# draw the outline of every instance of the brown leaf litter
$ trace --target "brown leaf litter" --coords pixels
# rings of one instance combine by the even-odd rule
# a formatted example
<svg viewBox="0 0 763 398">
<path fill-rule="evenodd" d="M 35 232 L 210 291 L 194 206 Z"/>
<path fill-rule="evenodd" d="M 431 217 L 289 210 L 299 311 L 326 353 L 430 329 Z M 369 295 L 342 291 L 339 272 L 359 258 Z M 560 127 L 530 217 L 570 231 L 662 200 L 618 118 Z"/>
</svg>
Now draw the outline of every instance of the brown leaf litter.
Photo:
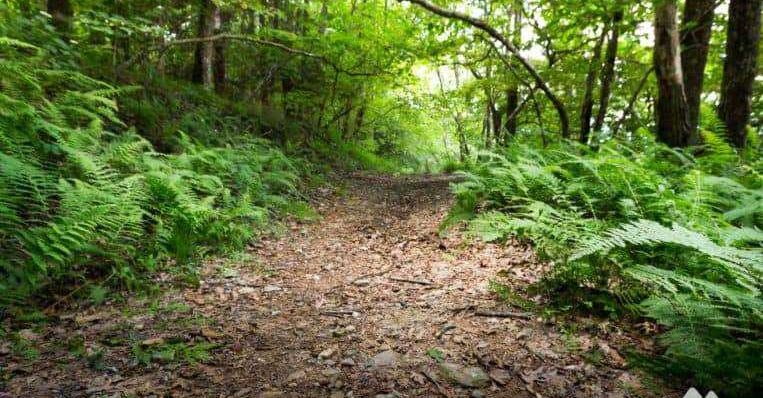
<svg viewBox="0 0 763 398">
<path fill-rule="evenodd" d="M 453 202 L 448 186 L 454 179 L 447 176 L 390 177 L 358 174 L 344 178 L 345 196 L 321 190 L 315 194 L 314 205 L 322 219 L 306 225 L 291 221 L 284 236 L 258 242 L 241 261 L 213 260 L 206 264 L 199 287 L 168 291 L 161 297 L 159 310 L 147 311 L 144 302 L 134 299 L 118 306 L 69 314 L 33 334 L 40 352 L 38 359 L 25 359 L 9 350 L 0 351 L 0 376 L 7 378 L 0 397 L 333 397 L 619 397 L 663 395 L 644 386 L 639 376 L 629 369 L 620 348 L 641 344 L 641 340 L 610 326 L 586 328 L 572 335 L 535 314 L 501 303 L 488 288 L 488 281 L 502 273 L 517 292 L 538 279 L 549 266 L 536 260 L 531 248 L 516 242 L 505 245 L 479 243 L 466 239 L 457 231 L 440 236 L 437 228 Z M 193 347 L 206 347 L 211 358 L 193 357 Z M 152 353 L 148 366 L 135 359 L 142 352 Z M 171 355 L 154 351 L 176 346 Z M 71 348 L 79 340 L 81 353 Z"/>
</svg>

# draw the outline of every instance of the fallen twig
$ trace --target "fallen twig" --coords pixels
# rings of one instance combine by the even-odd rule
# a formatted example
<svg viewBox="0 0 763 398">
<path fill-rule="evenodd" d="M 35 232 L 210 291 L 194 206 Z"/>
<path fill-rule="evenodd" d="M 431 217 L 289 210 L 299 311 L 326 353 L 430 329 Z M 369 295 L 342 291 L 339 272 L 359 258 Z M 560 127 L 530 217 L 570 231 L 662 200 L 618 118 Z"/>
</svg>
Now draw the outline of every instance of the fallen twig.
<svg viewBox="0 0 763 398">
<path fill-rule="evenodd" d="M 399 282 L 403 282 L 422 285 L 431 285 L 434 283 L 432 282 L 427 280 L 417 279 L 412 279 L 396 277 L 390 277 L 389 279 L 393 281 Z"/>
<path fill-rule="evenodd" d="M 385 274 L 391 271 L 395 266 L 390 266 L 380 271 L 372 273 L 365 274 L 357 277 L 347 282 L 341 283 L 330 288 L 327 292 L 328 293 L 332 292 L 337 289 L 341 287 L 353 284 L 358 281 L 364 279 L 380 276 Z"/>
<path fill-rule="evenodd" d="M 358 311 L 348 310 L 326 310 L 328 311 L 323 311 L 319 314 L 326 316 L 338 316 L 336 317 L 343 316 L 351 316 L 357 313 L 358 313 Z"/>
<path fill-rule="evenodd" d="M 445 324 L 435 335 L 436 339 L 439 339 L 448 331 L 456 328 L 456 325 L 452 324 Z"/>
</svg>

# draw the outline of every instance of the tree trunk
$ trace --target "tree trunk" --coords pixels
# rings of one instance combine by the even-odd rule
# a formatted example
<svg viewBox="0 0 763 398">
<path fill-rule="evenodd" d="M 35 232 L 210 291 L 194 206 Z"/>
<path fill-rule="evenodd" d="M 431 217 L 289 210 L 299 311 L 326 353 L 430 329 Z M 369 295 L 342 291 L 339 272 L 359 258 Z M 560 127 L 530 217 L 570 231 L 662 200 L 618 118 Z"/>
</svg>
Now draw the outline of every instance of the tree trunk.
<svg viewBox="0 0 763 398">
<path fill-rule="evenodd" d="M 494 101 L 491 101 L 491 107 L 492 123 L 494 143 L 497 147 L 502 141 L 502 120 L 503 114 L 502 114 Z"/>
<path fill-rule="evenodd" d="M 202 84 L 206 89 L 212 89 L 214 83 L 213 72 L 214 48 L 215 45 L 213 41 L 202 41 L 197 44 L 195 52 L 195 60 L 192 77 L 193 82 Z M 215 13 L 215 7 L 211 0 L 200 0 L 200 6 L 198 24 L 198 37 L 202 38 L 212 36 L 214 31 Z"/>
<path fill-rule="evenodd" d="M 587 144 L 589 139 L 594 98 L 593 97 L 594 86 L 597 78 L 597 74 L 601 65 L 601 51 L 607 32 L 606 27 L 602 27 L 602 32 L 594 47 L 589 64 L 589 68 L 586 79 L 584 96 L 581 107 L 581 113 L 580 118 L 581 126 L 579 138 L 579 142 Z"/>
<path fill-rule="evenodd" d="M 612 85 L 615 79 L 615 66 L 619 41 L 620 24 L 623 18 L 623 10 L 618 10 L 614 12 L 612 22 L 609 40 L 607 44 L 607 48 L 604 65 L 600 80 L 601 85 L 600 90 L 599 105 L 597 115 L 595 119 L 593 130 L 597 132 L 602 130 L 607 112 L 610 98 Z"/>
<path fill-rule="evenodd" d="M 719 116 L 725 123 L 727 131 L 727 136 L 733 145 L 742 148 L 746 145 L 747 137 L 747 124 L 749 123 L 752 104 L 753 87 L 757 71 L 757 63 L 761 24 L 761 6 L 762 0 L 732 0 L 729 7 L 729 17 L 727 33 L 726 56 L 724 67 L 719 112 Z"/>
<path fill-rule="evenodd" d="M 506 95 L 507 101 L 507 117 L 504 126 L 506 137 L 504 138 L 508 139 L 508 137 L 516 134 L 517 130 L 517 120 L 516 113 L 514 112 L 517 108 L 519 103 L 519 92 L 517 84 L 513 84 L 507 91 Z"/>
<path fill-rule="evenodd" d="M 469 155 L 469 149 L 468 145 L 462 125 L 457 121 L 457 136 L 459 143 L 459 158 L 461 162 L 464 162 Z"/>
<path fill-rule="evenodd" d="M 482 129 L 482 133 L 483 137 L 484 147 L 488 149 L 492 147 L 491 135 L 492 131 L 492 123 L 491 106 L 489 98 L 485 105 L 485 112 L 483 118 Z"/>
<path fill-rule="evenodd" d="M 227 43 L 225 40 L 217 40 L 214 44 L 214 59 L 213 63 L 214 83 L 215 91 L 221 94 L 227 92 L 227 78 L 225 54 Z M 223 33 L 225 24 L 230 20 L 231 16 L 228 12 L 222 12 L 216 7 L 214 11 L 214 34 L 219 34 Z"/>
<path fill-rule="evenodd" d="M 519 93 L 518 84 L 514 81 L 509 86 L 506 93 L 507 101 L 506 118 L 504 127 L 506 136 L 504 141 L 508 142 L 508 136 L 512 136 L 516 134 L 517 130 L 517 118 L 518 112 L 516 112 L 519 105 Z M 522 26 L 522 17 L 521 0 L 515 0 L 512 5 L 513 22 L 512 35 L 512 39 L 514 46 L 518 48 L 522 42 L 521 30 Z"/>
<path fill-rule="evenodd" d="M 658 86 L 658 94 L 656 105 L 657 138 L 664 143 L 672 147 L 685 147 L 691 144 L 690 140 L 691 134 L 688 106 L 683 83 L 683 77 L 680 53 L 679 33 L 677 23 L 677 9 L 676 0 L 659 0 L 655 12 L 655 38 L 653 59 Z"/>
<path fill-rule="evenodd" d="M 71 37 L 72 26 L 73 10 L 70 0 L 47 0 L 47 12 L 52 16 L 52 24 L 55 28 L 63 37 L 64 41 L 69 41 Z"/>
<path fill-rule="evenodd" d="M 709 42 L 711 37 L 715 5 L 716 0 L 686 0 L 681 30 L 681 61 L 684 72 L 684 79 L 685 91 L 689 114 L 690 131 L 692 135 L 691 142 L 700 142 L 698 129 L 701 97 L 703 84 L 705 66 L 707 62 L 709 47 Z"/>
<path fill-rule="evenodd" d="M 365 103 L 361 105 L 356 115 L 355 121 L 355 125 L 354 129 L 353 134 L 360 132 L 363 126 L 365 119 L 366 107 Z"/>
<path fill-rule="evenodd" d="M 459 158 L 461 162 L 465 161 L 469 154 L 469 149 L 460 112 L 457 109 L 452 112 L 452 117 L 456 126 L 456 136 L 459 146 Z M 447 97 L 444 89 L 444 85 L 441 73 L 439 68 L 436 69 L 436 74 L 438 78 L 440 92 L 444 101 L 446 101 Z M 460 87 L 460 80 L 458 67 L 454 65 L 453 69 L 456 87 Z M 472 71 L 473 74 L 477 75 L 473 69 Z"/>
</svg>

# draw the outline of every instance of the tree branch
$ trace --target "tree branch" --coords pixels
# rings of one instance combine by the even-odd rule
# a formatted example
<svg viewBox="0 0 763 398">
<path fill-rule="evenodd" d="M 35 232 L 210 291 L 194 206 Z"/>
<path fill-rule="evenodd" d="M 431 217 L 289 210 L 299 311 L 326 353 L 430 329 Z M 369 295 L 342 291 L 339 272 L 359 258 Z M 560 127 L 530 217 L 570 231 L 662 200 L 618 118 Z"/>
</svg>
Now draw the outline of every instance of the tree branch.
<svg viewBox="0 0 763 398">
<path fill-rule="evenodd" d="M 446 18 L 459 20 L 468 24 L 484 32 L 501 43 L 510 53 L 516 57 L 519 62 L 527 71 L 541 90 L 551 102 L 557 111 L 560 122 L 563 137 L 569 137 L 569 119 L 564 105 L 552 91 L 538 72 L 527 59 L 523 57 L 518 49 L 505 37 L 494 28 L 484 21 L 456 11 L 447 10 L 425 0 L 397 0 L 400 2 L 407 1 L 417 5 L 433 13 Z"/>
<path fill-rule="evenodd" d="M 322 55 L 299 49 L 293 48 L 281 43 L 264 39 L 243 35 L 229 34 L 225 33 L 204 37 L 181 39 L 175 40 L 149 48 L 145 51 L 126 61 L 117 68 L 121 71 L 130 66 L 143 57 L 146 52 L 155 51 L 164 52 L 169 48 L 174 46 L 216 41 L 223 40 L 234 40 L 272 47 L 276 48 L 288 53 L 315 59 L 320 61 L 326 64 L 336 71 L 349 76 L 376 76 L 385 73 L 384 71 L 374 72 L 361 72 L 345 70 L 326 57 Z"/>
<path fill-rule="evenodd" d="M 654 71 L 654 67 L 650 67 L 645 73 L 640 80 L 627 105 L 623 112 L 622 116 L 619 118 L 613 127 L 612 136 L 616 136 L 618 133 L 621 126 L 633 110 L 635 104 L 638 99 L 641 92 L 653 71 Z"/>
</svg>

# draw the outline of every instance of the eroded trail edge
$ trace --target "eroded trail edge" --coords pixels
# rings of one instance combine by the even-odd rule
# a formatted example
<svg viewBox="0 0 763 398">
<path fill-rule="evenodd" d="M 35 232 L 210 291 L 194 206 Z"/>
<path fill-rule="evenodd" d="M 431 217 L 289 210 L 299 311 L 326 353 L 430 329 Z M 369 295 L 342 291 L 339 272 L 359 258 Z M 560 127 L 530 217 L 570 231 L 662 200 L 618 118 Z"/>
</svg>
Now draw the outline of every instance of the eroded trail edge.
<svg viewBox="0 0 763 398">
<path fill-rule="evenodd" d="M 489 281 L 500 273 L 519 290 L 536 280 L 546 270 L 527 246 L 482 244 L 464 239 L 457 231 L 441 237 L 437 228 L 453 202 L 449 189 L 453 176 L 383 177 L 357 174 L 343 179 L 338 189 L 319 191 L 313 201 L 321 219 L 310 223 L 291 222 L 282 238 L 262 240 L 242 258 L 212 261 L 205 265 L 200 287 L 168 292 L 151 305 L 131 299 L 129 305 L 65 315 L 43 332 L 30 332 L 44 348 L 36 361 L 10 364 L 10 396 L 129 396 L 280 397 L 477 397 L 626 396 L 647 394 L 615 348 L 634 343 L 614 326 L 591 320 L 575 333 L 564 332 L 532 312 L 501 302 L 489 288 Z M 82 343 L 81 352 L 72 350 L 72 341 Z"/>
</svg>

